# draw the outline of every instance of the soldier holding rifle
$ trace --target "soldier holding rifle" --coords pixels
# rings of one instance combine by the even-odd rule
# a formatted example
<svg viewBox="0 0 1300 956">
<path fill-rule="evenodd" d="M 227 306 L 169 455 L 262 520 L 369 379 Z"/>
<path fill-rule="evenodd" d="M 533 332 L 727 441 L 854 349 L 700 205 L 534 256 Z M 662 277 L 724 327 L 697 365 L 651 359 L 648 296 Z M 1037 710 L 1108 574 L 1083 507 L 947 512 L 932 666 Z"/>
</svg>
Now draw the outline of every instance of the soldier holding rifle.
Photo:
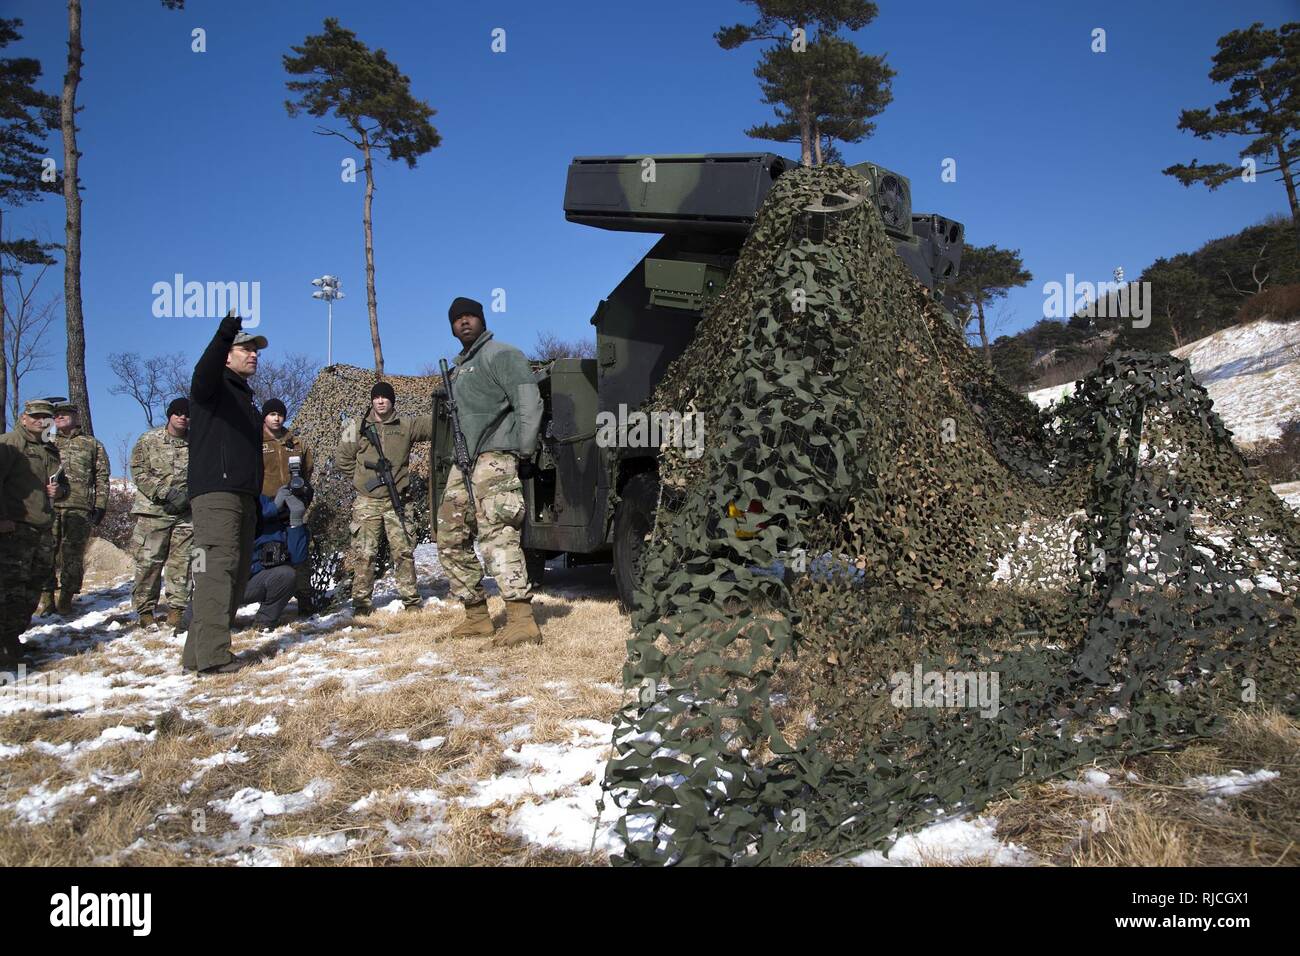
<svg viewBox="0 0 1300 956">
<path fill-rule="evenodd" d="M 404 416 L 395 411 L 395 392 L 388 382 L 377 382 L 371 391 L 370 409 L 360 422 L 347 422 L 336 452 L 336 466 L 346 475 L 351 475 L 357 495 L 353 507 L 351 526 L 352 553 L 350 559 L 353 574 L 352 597 L 354 615 L 363 616 L 373 612 L 374 560 L 382 539 L 386 537 L 402 602 L 409 611 L 421 608 L 421 601 L 417 587 L 412 541 L 405 524 L 404 501 L 409 489 L 408 460 L 413 443 L 432 439 L 432 416 Z"/>
<path fill-rule="evenodd" d="M 530 588 L 520 538 L 525 508 L 521 478 L 530 477 L 543 410 L 539 389 L 523 352 L 495 339 L 487 329 L 481 304 L 472 299 L 458 297 L 448 309 L 452 332 L 464 348 L 455 359 L 456 370 L 444 378 L 452 403 L 457 467 L 450 472 L 437 515 L 438 557 L 451 582 L 451 594 L 465 605 L 465 619 L 452 633 L 453 637 L 493 635 L 495 629 L 487 610 L 482 568 L 473 548 L 475 541 L 506 602 L 507 624 L 492 642 L 502 647 L 543 643 L 533 614 Z"/>
</svg>

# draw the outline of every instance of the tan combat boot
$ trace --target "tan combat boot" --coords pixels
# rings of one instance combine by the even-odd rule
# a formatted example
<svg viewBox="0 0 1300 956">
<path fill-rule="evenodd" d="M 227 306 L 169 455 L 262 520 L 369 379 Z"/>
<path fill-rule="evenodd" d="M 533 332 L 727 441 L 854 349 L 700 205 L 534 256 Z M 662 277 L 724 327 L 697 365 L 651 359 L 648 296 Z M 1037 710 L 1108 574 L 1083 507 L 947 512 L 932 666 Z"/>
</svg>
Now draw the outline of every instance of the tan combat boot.
<svg viewBox="0 0 1300 956">
<path fill-rule="evenodd" d="M 491 643 L 498 647 L 510 648 L 523 644 L 543 644 L 543 638 L 534 618 L 531 602 L 520 600 L 506 602 L 507 616 L 507 624 Z"/>
<path fill-rule="evenodd" d="M 53 609 L 54 605 L 54 594 L 51 592 L 43 592 L 40 597 L 37 607 L 34 612 L 34 616 L 43 616 L 50 613 Z"/>
<path fill-rule="evenodd" d="M 184 612 L 182 608 L 176 607 L 169 607 L 166 619 L 166 625 L 176 631 L 180 631 L 183 626 L 183 620 Z"/>
<path fill-rule="evenodd" d="M 491 635 L 496 631 L 488 610 L 486 600 L 478 603 L 464 605 L 465 615 L 465 620 L 450 632 L 449 638 L 459 638 L 485 636 Z"/>
<path fill-rule="evenodd" d="M 57 613 L 63 616 L 70 616 L 73 611 L 73 599 L 74 595 L 70 592 L 60 589 L 55 605 L 55 609 Z"/>
</svg>

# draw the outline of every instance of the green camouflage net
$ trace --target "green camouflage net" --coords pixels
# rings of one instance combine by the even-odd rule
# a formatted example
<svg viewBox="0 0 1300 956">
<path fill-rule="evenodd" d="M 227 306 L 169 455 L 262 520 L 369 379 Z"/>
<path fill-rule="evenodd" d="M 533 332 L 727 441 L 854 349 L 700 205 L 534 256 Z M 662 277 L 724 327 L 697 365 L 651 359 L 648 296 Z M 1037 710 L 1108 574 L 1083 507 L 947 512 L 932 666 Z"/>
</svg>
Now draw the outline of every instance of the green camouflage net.
<svg viewBox="0 0 1300 956">
<path fill-rule="evenodd" d="M 862 178 L 841 166 L 787 172 L 775 183 L 725 290 L 655 392 L 653 409 L 703 412 L 707 451 L 696 459 L 667 448 L 661 464 L 661 500 L 644 558 L 624 679 L 631 700 L 620 711 L 605 786 L 623 812 L 617 828 L 627 845 L 619 863 L 746 864 L 824 860 L 852 850 L 886 846 L 897 834 L 948 813 L 972 810 L 1016 787 L 1109 754 L 1132 753 L 1215 732 L 1220 714 L 1262 704 L 1297 713 L 1296 595 L 1300 576 L 1300 523 L 1265 484 L 1247 477 L 1228 434 L 1184 363 L 1166 355 L 1126 352 L 1111 354 L 1066 403 L 1044 413 L 1000 384 L 899 261 Z"/>
</svg>

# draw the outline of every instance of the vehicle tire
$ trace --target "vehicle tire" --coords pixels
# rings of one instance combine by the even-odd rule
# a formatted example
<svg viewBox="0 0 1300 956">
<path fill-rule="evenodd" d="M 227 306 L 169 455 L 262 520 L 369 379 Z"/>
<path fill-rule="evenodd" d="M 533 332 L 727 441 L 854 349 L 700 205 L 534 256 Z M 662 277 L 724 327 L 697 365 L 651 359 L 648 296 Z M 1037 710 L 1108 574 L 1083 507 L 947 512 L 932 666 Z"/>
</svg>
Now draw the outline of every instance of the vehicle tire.
<svg viewBox="0 0 1300 956">
<path fill-rule="evenodd" d="M 657 476 L 649 471 L 634 476 L 624 485 L 614 522 L 613 535 L 613 565 L 619 599 L 624 611 L 630 613 L 633 605 L 633 595 L 640 573 L 640 566 L 645 543 L 654 527 L 654 514 L 658 499 L 659 487 Z"/>
<path fill-rule="evenodd" d="M 545 564 L 549 559 L 549 553 L 533 549 L 525 548 L 523 551 L 528 581 L 533 588 L 540 588 L 543 582 Z"/>
</svg>

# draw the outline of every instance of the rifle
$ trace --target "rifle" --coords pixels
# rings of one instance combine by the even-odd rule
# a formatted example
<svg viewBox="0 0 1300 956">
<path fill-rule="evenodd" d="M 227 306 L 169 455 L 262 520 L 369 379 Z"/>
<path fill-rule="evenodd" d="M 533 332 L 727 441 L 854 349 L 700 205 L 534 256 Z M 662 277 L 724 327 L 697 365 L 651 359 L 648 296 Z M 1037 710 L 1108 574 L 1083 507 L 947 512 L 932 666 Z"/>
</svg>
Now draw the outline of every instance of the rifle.
<svg viewBox="0 0 1300 956">
<path fill-rule="evenodd" d="M 461 427 L 447 362 L 445 359 L 440 359 L 440 370 L 446 392 L 445 406 L 449 415 L 453 437 L 453 451 L 455 462 L 462 475 L 471 509 L 477 510 L 472 485 L 472 466 L 465 436 Z"/>
<path fill-rule="evenodd" d="M 377 456 L 377 462 L 365 466 L 378 473 L 376 477 L 366 483 L 365 488 L 369 493 L 382 485 L 387 489 L 388 495 L 396 513 L 404 533 L 409 534 L 405 522 L 403 508 L 398 492 L 391 465 L 384 453 L 377 429 L 374 423 L 363 417 L 361 425 L 361 434 L 374 446 Z"/>
</svg>

